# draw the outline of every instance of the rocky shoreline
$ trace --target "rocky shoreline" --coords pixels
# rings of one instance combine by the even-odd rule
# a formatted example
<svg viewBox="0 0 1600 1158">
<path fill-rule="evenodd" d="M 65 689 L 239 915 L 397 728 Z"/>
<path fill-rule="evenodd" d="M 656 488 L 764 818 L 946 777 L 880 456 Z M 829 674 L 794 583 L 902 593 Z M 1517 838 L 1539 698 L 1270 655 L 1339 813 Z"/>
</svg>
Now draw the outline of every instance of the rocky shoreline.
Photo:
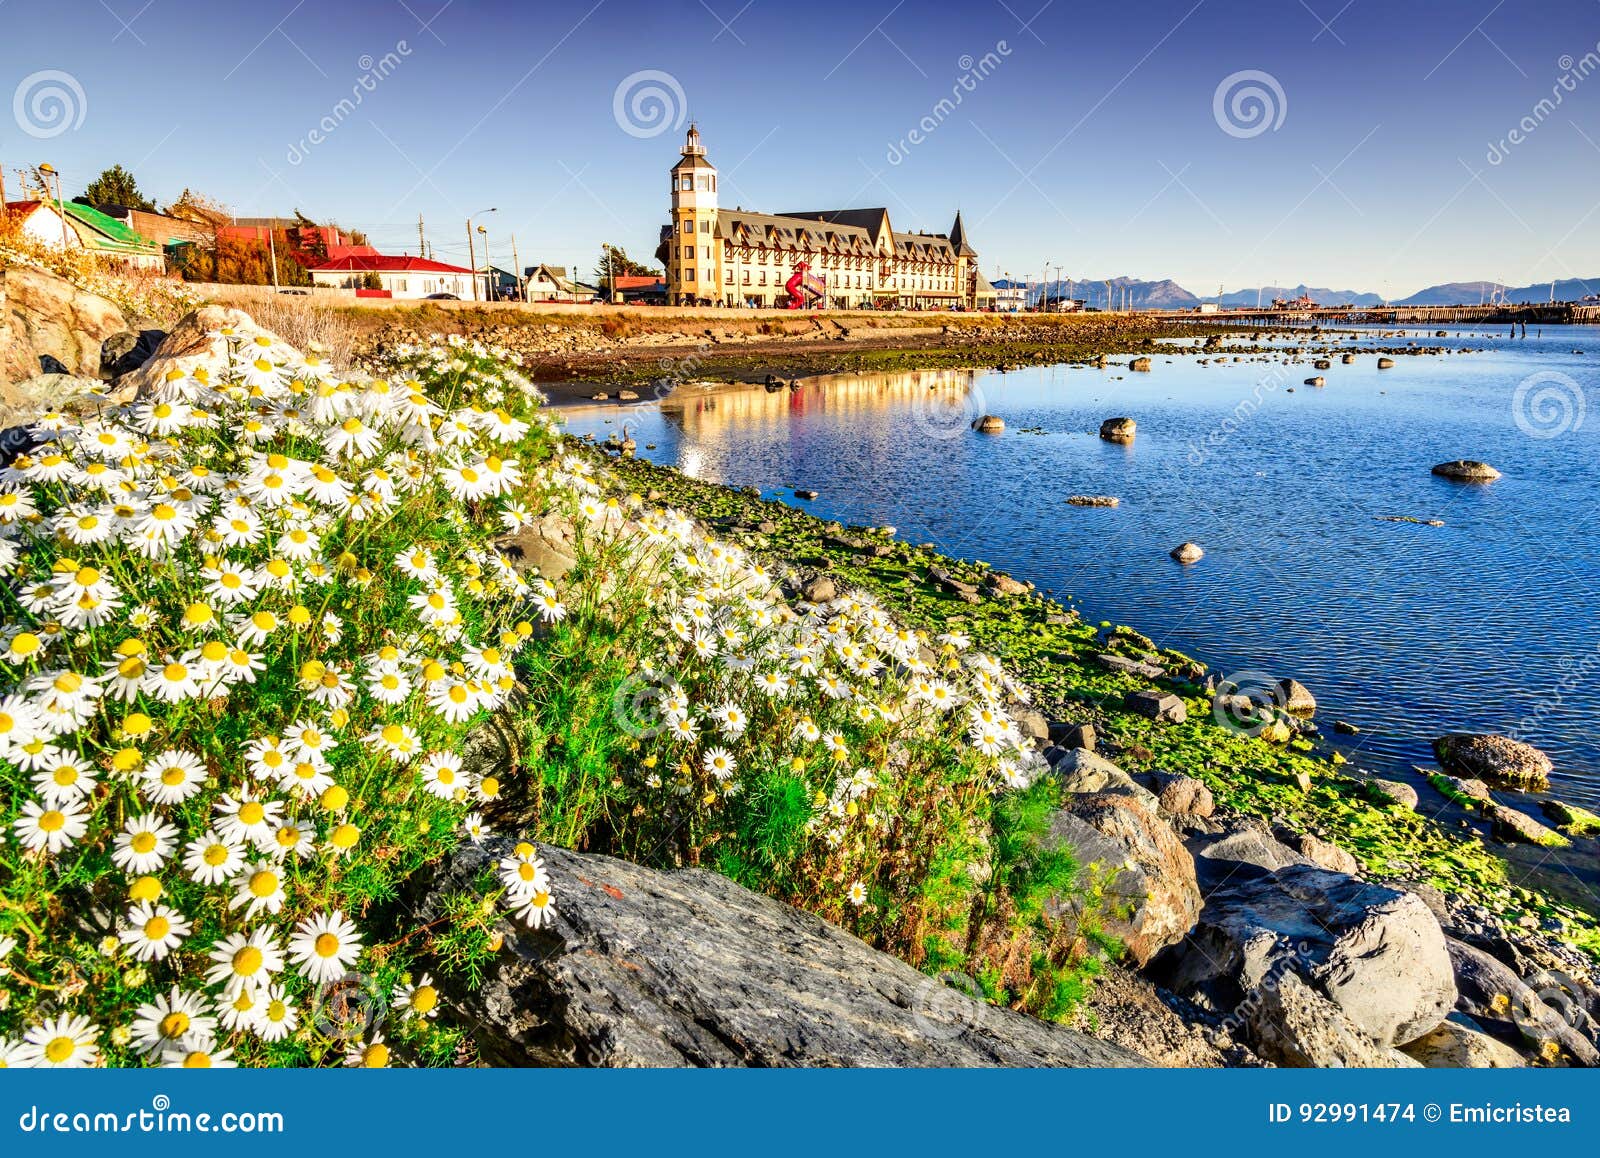
<svg viewBox="0 0 1600 1158">
<path fill-rule="evenodd" d="M 897 541 L 890 531 L 829 524 L 757 493 L 701 482 L 625 454 L 605 460 L 616 479 L 653 503 L 670 503 L 772 564 L 793 602 L 819 603 L 855 589 L 870 593 L 909 626 L 968 634 L 1026 687 L 1008 711 L 1048 764 L 1059 798 L 1040 849 L 1067 849 L 1093 867 L 1120 951 L 1066 1027 L 978 1001 L 972 978 L 925 975 L 815 917 L 702 870 L 664 871 L 546 846 L 539 850 L 558 877 L 581 887 L 541 929 L 502 932 L 478 984 L 450 983 L 476 1025 L 467 1061 L 521 1065 L 1130 1065 L 1445 1066 L 1600 1065 L 1600 920 L 1546 894 L 1516 884 L 1479 834 L 1453 831 L 1420 813 L 1416 789 L 1352 772 L 1318 751 L 1312 693 L 1287 679 L 1263 702 L 1220 684 L 1201 664 L 1125 628 L 1096 628 L 1009 575 Z M 1538 754 L 1492 737 L 1440 737 L 1439 798 L 1472 806 L 1505 838 L 1592 840 L 1600 823 L 1582 810 L 1547 809 L 1553 829 L 1499 803 L 1483 777 L 1523 788 L 1549 775 Z M 109 397 L 137 388 L 140 332 L 96 305 L 37 293 L 40 318 L 97 309 L 102 337 L 32 325 L 33 354 L 57 348 L 77 359 L 67 377 Z M 426 928 L 506 851 L 493 841 L 463 846 L 412 882 L 411 913 Z M 559 525 L 522 534 L 523 563 L 554 577 L 564 556 Z M 24 390 L 13 402 L 21 411 L 44 400 Z M 198 331 L 177 329 L 166 356 Z M 510 760 L 490 749 L 473 759 Z"/>
<path fill-rule="evenodd" d="M 1600 1065 L 1600 990 L 1595 983 L 1599 942 L 1594 916 L 1510 881 L 1503 862 L 1476 834 L 1463 836 L 1419 812 L 1417 789 L 1344 769 L 1315 751 L 1309 717 L 1284 710 L 1256 735 L 1233 734 L 1210 719 L 1225 690 L 1193 659 L 1163 650 L 1128 628 L 1097 629 L 1008 576 L 864 529 L 829 524 L 755 493 L 687 479 L 668 468 L 620 455 L 609 464 L 636 492 L 695 513 L 717 532 L 796 572 L 810 596 L 860 586 L 918 626 L 968 631 L 1028 683 L 1035 699 L 1018 717 L 1043 748 L 1064 793 L 1052 834 L 1110 870 L 1127 912 L 1115 930 L 1127 953 L 1079 1014 L 1081 1025 L 1162 1065 Z M 1304 707 L 1297 684 L 1280 701 Z"/>
</svg>

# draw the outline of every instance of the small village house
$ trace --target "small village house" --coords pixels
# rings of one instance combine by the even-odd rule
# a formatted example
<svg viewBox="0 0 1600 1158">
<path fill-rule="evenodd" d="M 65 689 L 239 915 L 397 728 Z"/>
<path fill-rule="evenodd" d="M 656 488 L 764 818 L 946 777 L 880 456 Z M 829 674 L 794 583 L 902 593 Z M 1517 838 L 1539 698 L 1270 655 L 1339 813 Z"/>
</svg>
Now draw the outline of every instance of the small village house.
<svg viewBox="0 0 1600 1158">
<path fill-rule="evenodd" d="M 418 257 L 351 254 L 310 267 L 309 271 L 315 286 L 358 291 L 367 290 L 370 274 L 378 283 L 378 292 L 389 298 L 416 300 L 444 293 L 467 301 L 473 298 L 474 272 L 468 269 Z"/>
<path fill-rule="evenodd" d="M 527 300 L 531 302 L 586 302 L 592 300 L 599 292 L 597 288 L 571 278 L 566 267 L 540 264 L 527 267 L 524 272 Z"/>
<path fill-rule="evenodd" d="M 30 200 L 5 203 L 6 217 L 16 224 L 22 236 L 38 244 L 87 251 L 103 264 L 158 273 L 165 273 L 166 261 L 162 247 L 126 224 L 89 206 L 74 202 L 57 202 L 53 200 Z"/>
</svg>

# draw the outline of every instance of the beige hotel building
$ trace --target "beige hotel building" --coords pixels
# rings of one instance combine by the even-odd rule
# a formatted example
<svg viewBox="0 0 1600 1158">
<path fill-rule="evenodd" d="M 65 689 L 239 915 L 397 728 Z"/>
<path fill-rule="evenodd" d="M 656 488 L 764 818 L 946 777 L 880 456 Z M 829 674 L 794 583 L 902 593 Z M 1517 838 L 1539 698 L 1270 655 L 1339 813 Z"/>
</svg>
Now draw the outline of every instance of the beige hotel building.
<svg viewBox="0 0 1600 1158">
<path fill-rule="evenodd" d="M 665 268 L 668 302 L 677 305 L 781 307 L 791 303 L 786 285 L 800 262 L 806 263 L 810 289 L 804 293 L 807 306 L 827 308 L 986 309 L 995 305 L 995 290 L 979 271 L 977 254 L 968 244 L 959 212 L 948 235 L 895 232 L 884 208 L 766 214 L 718 207 L 717 170 L 709 161 L 697 129 L 691 124 L 678 162 L 671 169 L 671 223 L 663 227 L 657 256 Z"/>
</svg>

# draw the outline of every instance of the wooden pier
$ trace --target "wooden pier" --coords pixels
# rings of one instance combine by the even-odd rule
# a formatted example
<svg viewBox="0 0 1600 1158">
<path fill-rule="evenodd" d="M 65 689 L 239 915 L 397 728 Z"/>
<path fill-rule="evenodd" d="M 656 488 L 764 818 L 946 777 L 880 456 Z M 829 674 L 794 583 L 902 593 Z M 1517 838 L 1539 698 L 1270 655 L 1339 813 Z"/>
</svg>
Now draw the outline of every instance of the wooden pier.
<svg viewBox="0 0 1600 1158">
<path fill-rule="evenodd" d="M 1308 325 L 1368 325 L 1503 324 L 1558 325 L 1600 323 L 1600 304 L 1552 303 L 1548 304 L 1503 304 L 1472 306 L 1414 306 L 1271 308 L 1235 308 L 1206 313 L 1195 311 L 1141 311 L 1155 316 L 1165 316 L 1174 320 L 1196 320 L 1261 328 Z"/>
</svg>

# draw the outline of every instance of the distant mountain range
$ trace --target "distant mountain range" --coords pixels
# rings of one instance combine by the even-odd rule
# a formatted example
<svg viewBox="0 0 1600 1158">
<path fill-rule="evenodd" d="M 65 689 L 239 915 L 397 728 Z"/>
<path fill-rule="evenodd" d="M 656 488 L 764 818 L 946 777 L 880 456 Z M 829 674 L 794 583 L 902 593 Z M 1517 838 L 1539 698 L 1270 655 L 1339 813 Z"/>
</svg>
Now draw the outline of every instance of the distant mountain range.
<svg viewBox="0 0 1600 1158">
<path fill-rule="evenodd" d="M 1384 298 L 1377 293 L 1309 286 L 1266 286 L 1201 297 L 1168 279 L 1144 280 L 1124 276 L 1107 279 L 1065 279 L 1034 285 L 1027 296 L 1031 306 L 1048 299 L 1076 298 L 1095 308 L 1171 309 L 1184 311 L 1212 301 L 1226 307 L 1269 306 L 1276 297 L 1291 300 L 1305 294 L 1320 305 L 1370 307 L 1384 304 Z M 1405 306 L 1442 305 L 1473 305 L 1497 299 L 1512 303 L 1543 303 L 1552 299 L 1552 284 L 1547 282 L 1521 287 L 1507 287 L 1489 280 L 1435 284 L 1391 304 Z M 1553 288 L 1554 301 L 1577 301 L 1600 292 L 1600 277 L 1555 280 Z"/>
</svg>

